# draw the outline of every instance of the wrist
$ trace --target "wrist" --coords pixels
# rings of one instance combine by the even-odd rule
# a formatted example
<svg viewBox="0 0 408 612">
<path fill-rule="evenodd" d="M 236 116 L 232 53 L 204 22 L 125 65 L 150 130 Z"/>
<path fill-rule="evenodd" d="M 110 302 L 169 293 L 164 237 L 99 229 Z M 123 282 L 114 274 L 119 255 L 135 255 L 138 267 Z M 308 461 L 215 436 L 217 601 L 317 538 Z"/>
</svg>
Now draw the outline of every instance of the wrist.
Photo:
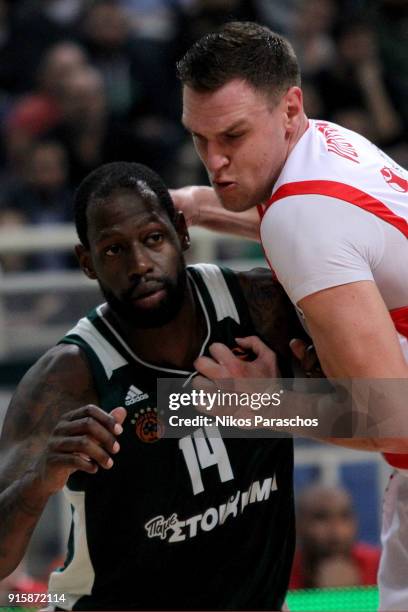
<svg viewBox="0 0 408 612">
<path fill-rule="evenodd" d="M 33 512 L 40 508 L 42 509 L 47 502 L 50 496 L 56 492 L 57 492 L 46 479 L 42 477 L 38 471 L 34 469 L 28 469 L 22 476 L 19 481 L 20 487 L 19 495 Z"/>
</svg>

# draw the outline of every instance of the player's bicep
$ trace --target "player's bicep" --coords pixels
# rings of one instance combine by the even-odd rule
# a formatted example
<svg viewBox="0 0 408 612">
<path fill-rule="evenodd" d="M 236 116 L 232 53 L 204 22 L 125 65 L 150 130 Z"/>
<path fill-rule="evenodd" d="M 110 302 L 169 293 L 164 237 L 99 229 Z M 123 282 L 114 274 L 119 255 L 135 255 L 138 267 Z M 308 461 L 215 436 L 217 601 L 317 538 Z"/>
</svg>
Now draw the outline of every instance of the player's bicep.
<svg viewBox="0 0 408 612">
<path fill-rule="evenodd" d="M 294 338 L 306 338 L 295 309 L 281 285 L 269 270 L 261 268 L 257 268 L 247 272 L 243 272 L 238 275 L 256 332 L 271 346 L 283 354 L 290 355 L 289 341 Z"/>
<path fill-rule="evenodd" d="M 375 216 L 353 205 L 332 198 L 310 195 L 312 196 L 291 197 L 273 204 L 265 215 L 261 228 L 261 235 L 266 254 L 279 279 L 293 302 L 297 303 L 306 296 L 334 286 L 373 279 L 373 272 L 383 256 L 384 242 L 383 233 Z"/>
<path fill-rule="evenodd" d="M 300 301 L 299 305 L 303 311 L 324 371 L 328 376 L 342 378 L 403 378 L 407 376 L 407 368 L 393 323 L 375 283 L 367 280 L 327 289 L 306 297 Z"/>
</svg>

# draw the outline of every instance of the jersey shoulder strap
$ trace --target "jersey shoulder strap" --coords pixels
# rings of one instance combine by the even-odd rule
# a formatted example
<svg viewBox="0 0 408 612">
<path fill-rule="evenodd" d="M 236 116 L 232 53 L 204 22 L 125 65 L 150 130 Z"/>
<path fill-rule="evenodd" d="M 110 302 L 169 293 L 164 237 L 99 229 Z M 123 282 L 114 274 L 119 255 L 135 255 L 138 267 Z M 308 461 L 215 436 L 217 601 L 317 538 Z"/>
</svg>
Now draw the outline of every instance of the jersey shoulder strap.
<svg viewBox="0 0 408 612">
<path fill-rule="evenodd" d="M 252 322 L 247 304 L 237 276 L 233 271 L 228 268 L 219 266 L 212 264 L 198 264 L 188 267 L 188 271 L 196 284 L 199 292 L 207 308 L 213 315 L 214 321 L 219 322 L 228 317 L 232 319 L 239 325 L 245 328 L 253 328 Z"/>
<path fill-rule="evenodd" d="M 75 344 L 84 350 L 91 364 L 94 373 L 98 378 L 102 376 L 107 380 L 110 380 L 114 371 L 125 366 L 128 362 L 125 358 L 112 344 L 106 333 L 95 308 L 87 317 L 80 319 L 76 325 L 61 339 L 60 343 Z"/>
</svg>

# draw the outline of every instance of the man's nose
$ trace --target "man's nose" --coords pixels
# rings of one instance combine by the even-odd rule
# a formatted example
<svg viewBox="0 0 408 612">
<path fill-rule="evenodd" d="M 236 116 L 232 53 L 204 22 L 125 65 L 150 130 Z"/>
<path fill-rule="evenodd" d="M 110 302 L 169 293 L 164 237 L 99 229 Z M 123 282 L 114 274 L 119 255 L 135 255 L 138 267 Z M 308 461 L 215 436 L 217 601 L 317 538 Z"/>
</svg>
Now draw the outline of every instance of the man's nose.
<svg viewBox="0 0 408 612">
<path fill-rule="evenodd" d="M 148 249 L 142 245 L 138 244 L 133 244 L 129 249 L 127 260 L 127 273 L 129 278 L 139 277 L 143 276 L 147 273 L 152 271 L 154 266 L 153 262 L 148 252 Z"/>
<path fill-rule="evenodd" d="M 229 164 L 229 159 L 227 155 L 219 145 L 215 143 L 208 143 L 207 150 L 207 161 L 206 166 L 212 176 L 218 173 L 221 169 Z"/>
</svg>

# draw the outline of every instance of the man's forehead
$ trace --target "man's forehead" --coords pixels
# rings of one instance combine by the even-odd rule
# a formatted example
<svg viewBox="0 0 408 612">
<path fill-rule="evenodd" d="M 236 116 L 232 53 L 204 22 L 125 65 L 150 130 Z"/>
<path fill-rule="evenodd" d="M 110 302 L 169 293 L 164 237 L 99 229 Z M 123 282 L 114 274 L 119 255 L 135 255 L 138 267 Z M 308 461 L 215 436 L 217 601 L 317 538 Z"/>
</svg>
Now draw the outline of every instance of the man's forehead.
<svg viewBox="0 0 408 612">
<path fill-rule="evenodd" d="M 114 220 L 120 221 L 137 218 L 138 223 L 146 223 L 150 221 L 167 221 L 167 215 L 157 196 L 147 184 L 142 181 L 138 181 L 138 191 L 126 188 L 118 190 L 112 193 L 110 197 L 102 200 L 93 202 L 90 206 L 88 212 L 88 217 L 90 224 L 90 230 L 93 225 L 95 230 L 101 230 L 105 225 L 108 226 L 112 224 Z"/>
<path fill-rule="evenodd" d="M 199 92 L 185 85 L 183 92 L 183 123 L 188 130 L 195 132 L 198 127 L 210 125 L 220 130 L 228 129 L 238 122 L 250 122 L 255 109 L 268 108 L 268 97 L 264 92 L 258 91 L 245 81 L 234 79 L 213 92 Z"/>
</svg>

